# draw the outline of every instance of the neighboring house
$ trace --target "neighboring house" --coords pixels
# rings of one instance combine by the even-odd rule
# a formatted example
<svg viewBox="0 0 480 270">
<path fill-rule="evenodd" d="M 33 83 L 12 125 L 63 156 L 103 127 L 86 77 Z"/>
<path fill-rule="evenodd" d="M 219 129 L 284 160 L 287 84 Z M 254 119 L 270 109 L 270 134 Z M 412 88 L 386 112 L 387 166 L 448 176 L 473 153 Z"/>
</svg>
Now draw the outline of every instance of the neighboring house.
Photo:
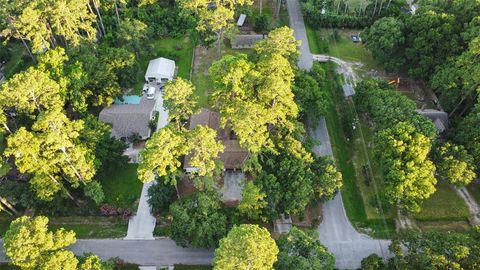
<svg viewBox="0 0 480 270">
<path fill-rule="evenodd" d="M 423 116 L 430 119 L 435 125 L 437 129 L 440 133 L 442 133 L 448 129 L 449 122 L 448 118 L 448 114 L 446 112 L 433 109 L 418 109 L 417 112 Z"/>
<path fill-rule="evenodd" d="M 127 138 L 133 135 L 137 134 L 144 140 L 150 137 L 151 131 L 149 124 L 153 117 L 154 116 L 155 100 L 150 100 L 145 97 L 125 96 L 121 102 L 117 100 L 115 104 L 105 108 L 100 112 L 99 119 L 101 121 L 112 125 L 112 136 L 118 139 Z"/>
<path fill-rule="evenodd" d="M 237 170 L 241 171 L 243 164 L 248 157 L 248 151 L 241 147 L 235 135 L 228 125 L 228 123 L 225 128 L 220 128 L 220 113 L 212 111 L 208 109 L 203 109 L 200 113 L 193 115 L 190 119 L 189 129 L 192 130 L 198 125 L 202 125 L 207 126 L 217 131 L 218 136 L 217 137 L 223 144 L 225 148 L 223 153 L 220 154 L 218 159 L 223 162 L 225 170 L 235 171 Z M 191 158 L 191 155 L 185 157 L 184 168 L 187 172 L 192 172 L 196 171 L 196 168 L 190 166 L 189 162 Z"/>
<path fill-rule="evenodd" d="M 145 76 L 145 81 L 149 83 L 164 84 L 168 81 L 173 79 L 175 75 L 175 61 L 161 57 L 156 59 L 150 60 Z"/>
</svg>

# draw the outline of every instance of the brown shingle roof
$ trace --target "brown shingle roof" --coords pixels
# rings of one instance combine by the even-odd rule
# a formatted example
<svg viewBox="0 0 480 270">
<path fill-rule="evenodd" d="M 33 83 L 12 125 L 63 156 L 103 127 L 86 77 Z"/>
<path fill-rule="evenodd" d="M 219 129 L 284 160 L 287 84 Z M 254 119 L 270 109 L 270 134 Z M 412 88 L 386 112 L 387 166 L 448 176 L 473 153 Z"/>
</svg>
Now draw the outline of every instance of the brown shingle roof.
<svg viewBox="0 0 480 270">
<path fill-rule="evenodd" d="M 219 155 L 219 160 L 223 162 L 225 169 L 241 169 L 245 161 L 248 157 L 248 153 L 245 149 L 240 146 L 238 141 L 234 137 L 228 124 L 227 124 L 225 128 L 220 128 L 220 114 L 216 112 L 204 108 L 198 113 L 192 116 L 191 115 L 189 129 L 192 130 L 198 125 L 202 125 L 207 126 L 213 129 L 217 130 L 217 138 L 222 141 L 222 142 L 225 147 L 224 152 Z M 189 163 L 191 155 L 185 156 L 184 165 L 184 169 L 190 168 Z"/>
</svg>

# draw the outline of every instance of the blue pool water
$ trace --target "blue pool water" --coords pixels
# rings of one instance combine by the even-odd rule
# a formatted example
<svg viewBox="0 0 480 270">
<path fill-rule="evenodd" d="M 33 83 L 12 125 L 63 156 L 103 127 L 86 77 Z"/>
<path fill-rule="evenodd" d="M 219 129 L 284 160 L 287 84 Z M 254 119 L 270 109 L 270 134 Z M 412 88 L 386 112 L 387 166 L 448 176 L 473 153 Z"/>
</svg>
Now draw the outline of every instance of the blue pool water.
<svg viewBox="0 0 480 270">
<path fill-rule="evenodd" d="M 132 95 L 125 95 L 122 97 L 123 101 L 117 98 L 115 100 L 115 104 L 139 104 L 141 99 L 141 97 L 140 96 Z"/>
</svg>

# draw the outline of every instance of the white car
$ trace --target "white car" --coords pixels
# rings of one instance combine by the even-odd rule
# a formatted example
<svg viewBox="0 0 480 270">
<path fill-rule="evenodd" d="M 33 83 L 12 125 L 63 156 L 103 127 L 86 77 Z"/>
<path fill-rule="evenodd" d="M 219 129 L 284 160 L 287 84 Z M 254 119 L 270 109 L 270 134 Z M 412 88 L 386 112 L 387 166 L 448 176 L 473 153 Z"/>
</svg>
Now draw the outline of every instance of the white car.
<svg viewBox="0 0 480 270">
<path fill-rule="evenodd" d="M 150 88 L 149 87 L 148 83 L 145 83 L 143 87 L 143 92 L 148 92 L 146 91 Z"/>
<path fill-rule="evenodd" d="M 155 87 L 151 86 L 148 89 L 147 95 L 147 99 L 151 99 L 150 100 L 155 98 Z"/>
</svg>

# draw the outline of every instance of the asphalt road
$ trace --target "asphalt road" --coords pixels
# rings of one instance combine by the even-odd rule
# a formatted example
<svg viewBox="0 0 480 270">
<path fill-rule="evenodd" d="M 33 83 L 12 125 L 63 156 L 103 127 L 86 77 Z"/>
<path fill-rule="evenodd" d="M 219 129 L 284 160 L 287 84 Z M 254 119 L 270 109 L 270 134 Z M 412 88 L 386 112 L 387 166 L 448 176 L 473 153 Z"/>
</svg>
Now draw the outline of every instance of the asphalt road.
<svg viewBox="0 0 480 270">
<path fill-rule="evenodd" d="M 327 202 L 322 205 L 323 220 L 318 229 L 320 242 L 327 247 L 327 249 L 335 255 L 336 259 L 336 267 L 340 269 L 358 269 L 361 265 L 361 260 L 370 254 L 375 253 L 385 258 L 391 256 L 388 250 L 388 246 L 391 241 L 373 239 L 367 235 L 357 232 L 350 222 L 346 215 L 342 198 L 341 193 L 338 193 L 333 200 Z M 313 63 L 313 56 L 309 50 L 305 27 L 298 0 L 287 0 L 287 5 L 290 18 L 290 25 L 294 30 L 294 34 L 297 39 L 302 41 L 300 60 L 298 64 L 300 68 L 309 70 Z M 314 148 L 314 153 L 319 156 L 323 156 L 327 155 L 333 157 L 329 135 L 325 119 L 321 118 L 314 128 L 310 132 L 313 138 L 320 140 L 321 145 Z M 338 70 L 347 80 L 355 78 L 353 71 L 350 67 L 345 73 Z M 343 67 L 341 62 L 339 67 Z M 350 83 L 354 84 L 354 79 Z"/>
<path fill-rule="evenodd" d="M 198 249 L 192 248 L 183 248 L 176 245 L 171 239 L 165 238 L 153 240 L 131 240 L 109 239 L 100 239 L 78 240 L 76 244 L 72 245 L 70 248 L 75 254 L 80 255 L 87 252 L 92 252 L 104 260 L 114 257 L 119 257 L 128 262 L 146 266 L 153 265 L 159 266 L 166 265 L 182 264 L 193 265 L 211 265 L 213 258 L 213 250 Z M 0 248 L 0 262 L 7 262 L 3 248 L 3 243 L 0 239 L 1 250 Z"/>
</svg>

